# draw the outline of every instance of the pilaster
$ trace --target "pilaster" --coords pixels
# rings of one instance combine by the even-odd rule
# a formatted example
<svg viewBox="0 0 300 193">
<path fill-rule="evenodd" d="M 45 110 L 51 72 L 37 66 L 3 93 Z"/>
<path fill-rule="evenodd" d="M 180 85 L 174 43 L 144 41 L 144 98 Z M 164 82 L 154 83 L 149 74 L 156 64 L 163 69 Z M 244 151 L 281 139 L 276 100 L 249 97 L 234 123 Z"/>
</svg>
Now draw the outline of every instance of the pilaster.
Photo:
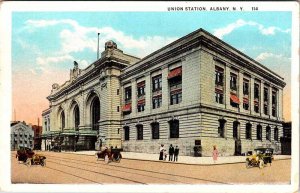
<svg viewBox="0 0 300 193">
<path fill-rule="evenodd" d="M 163 108 L 161 109 L 164 110 L 168 109 L 169 105 L 169 100 L 170 102 L 169 96 L 170 98 L 169 94 L 169 90 L 168 81 L 167 76 L 168 78 L 168 68 L 167 66 L 163 66 L 162 71 L 162 106 L 159 108 Z"/>
</svg>

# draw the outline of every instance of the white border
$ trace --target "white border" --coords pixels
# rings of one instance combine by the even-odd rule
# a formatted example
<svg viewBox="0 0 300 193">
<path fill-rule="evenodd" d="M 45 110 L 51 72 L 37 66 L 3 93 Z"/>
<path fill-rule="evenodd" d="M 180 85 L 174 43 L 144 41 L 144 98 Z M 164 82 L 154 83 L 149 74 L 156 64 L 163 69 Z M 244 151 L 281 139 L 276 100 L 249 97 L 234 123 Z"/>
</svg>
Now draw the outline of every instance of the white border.
<svg viewBox="0 0 300 193">
<path fill-rule="evenodd" d="M 67 191 L 78 192 L 188 192 L 240 192 L 298 192 L 299 180 L 299 52 L 299 4 L 296 2 L 181 2 L 118 2 L 114 2 L 109 2 L 6 2 L 2 2 L 0 16 L 0 65 L 0 105 L 1 109 L 0 114 L 0 134 L 1 138 L 0 143 L 0 157 L 1 155 L 0 164 L 0 191 L 19 192 L 63 192 Z M 251 7 L 255 6 L 259 7 L 259 11 L 292 11 L 292 86 L 292 103 L 291 107 L 292 111 L 292 152 L 291 185 L 237 185 L 231 186 L 217 185 L 152 185 L 148 186 L 134 185 L 64 185 L 47 185 L 11 184 L 10 179 L 11 178 L 10 171 L 10 123 L 12 111 L 11 66 L 11 16 L 13 11 L 87 11 L 112 11 L 116 12 L 120 11 L 147 11 L 156 12 L 167 11 L 167 8 L 173 6 L 232 6 L 243 7 L 245 11 L 251 11 Z"/>
</svg>

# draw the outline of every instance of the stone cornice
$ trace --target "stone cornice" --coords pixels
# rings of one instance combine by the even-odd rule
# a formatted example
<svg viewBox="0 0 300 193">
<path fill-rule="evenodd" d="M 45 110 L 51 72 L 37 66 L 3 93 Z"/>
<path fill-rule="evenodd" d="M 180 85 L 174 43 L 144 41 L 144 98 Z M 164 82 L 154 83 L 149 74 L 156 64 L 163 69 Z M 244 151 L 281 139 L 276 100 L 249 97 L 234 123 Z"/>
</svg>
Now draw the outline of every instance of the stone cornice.
<svg viewBox="0 0 300 193">
<path fill-rule="evenodd" d="M 183 54 L 196 48 L 203 46 L 214 51 L 219 54 L 235 62 L 245 68 L 253 72 L 258 74 L 262 77 L 283 87 L 286 85 L 286 84 L 280 76 L 269 69 L 248 56 L 234 48 L 228 44 L 214 36 L 208 32 L 202 29 L 199 29 L 177 40 L 158 50 L 147 56 L 140 61 L 133 65 L 126 67 L 122 72 L 124 73 L 119 77 L 123 80 L 135 74 L 140 73 L 155 65 L 177 56 Z"/>
</svg>

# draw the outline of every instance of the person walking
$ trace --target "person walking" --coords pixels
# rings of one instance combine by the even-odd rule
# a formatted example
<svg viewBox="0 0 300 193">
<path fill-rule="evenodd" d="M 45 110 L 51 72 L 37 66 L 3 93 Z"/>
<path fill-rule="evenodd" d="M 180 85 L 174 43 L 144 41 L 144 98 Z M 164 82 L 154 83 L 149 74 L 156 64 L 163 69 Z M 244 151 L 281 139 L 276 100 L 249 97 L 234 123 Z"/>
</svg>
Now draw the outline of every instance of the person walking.
<svg viewBox="0 0 300 193">
<path fill-rule="evenodd" d="M 164 158 L 163 159 L 164 153 L 164 149 L 165 151 L 164 146 L 165 145 L 161 144 L 159 158 L 159 160 L 163 160 Z"/>
<path fill-rule="evenodd" d="M 218 157 L 218 153 L 219 154 L 217 149 L 216 146 L 216 145 L 213 146 L 213 150 L 212 154 L 214 163 L 216 163 Z"/>
<path fill-rule="evenodd" d="M 172 145 L 173 144 L 170 144 L 169 151 L 169 161 L 172 161 L 173 160 L 174 148 Z"/>
<path fill-rule="evenodd" d="M 177 145 L 176 146 L 174 152 L 174 160 L 172 160 L 177 162 L 178 160 L 179 149 Z"/>
</svg>

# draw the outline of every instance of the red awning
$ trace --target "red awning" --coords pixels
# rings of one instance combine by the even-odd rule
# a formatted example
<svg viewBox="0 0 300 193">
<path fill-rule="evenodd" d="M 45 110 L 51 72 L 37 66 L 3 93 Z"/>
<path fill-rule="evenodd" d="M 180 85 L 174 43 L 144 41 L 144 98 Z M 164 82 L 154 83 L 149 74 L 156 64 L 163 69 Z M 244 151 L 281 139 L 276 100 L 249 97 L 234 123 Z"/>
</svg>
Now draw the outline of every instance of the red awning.
<svg viewBox="0 0 300 193">
<path fill-rule="evenodd" d="M 243 98 L 243 103 L 248 104 L 249 102 L 248 98 Z"/>
<path fill-rule="evenodd" d="M 232 95 L 231 93 L 230 98 L 232 101 L 233 102 L 237 104 L 241 103 L 240 102 L 239 98 L 237 96 L 233 94 Z"/>
<path fill-rule="evenodd" d="M 181 88 L 179 89 L 171 90 L 171 92 L 170 92 L 172 95 L 180 93 L 182 93 L 182 89 Z"/>
<path fill-rule="evenodd" d="M 223 90 L 219 88 L 215 88 L 215 92 L 219 94 L 223 94 Z"/>
<path fill-rule="evenodd" d="M 145 99 L 140 99 L 142 100 L 138 100 L 138 105 L 143 104 L 145 104 Z"/>
<path fill-rule="evenodd" d="M 168 75 L 168 79 L 174 78 L 175 77 L 183 75 L 182 74 L 182 67 L 177 67 L 179 68 L 176 68 L 170 71 Z"/>
<path fill-rule="evenodd" d="M 145 85 L 145 81 L 144 81 L 137 83 L 137 87 L 144 87 Z"/>
<path fill-rule="evenodd" d="M 127 104 L 125 104 L 122 109 L 123 112 L 127 112 L 131 111 L 131 103 Z"/>
<path fill-rule="evenodd" d="M 254 105 L 259 105 L 259 102 L 254 100 Z"/>
</svg>

